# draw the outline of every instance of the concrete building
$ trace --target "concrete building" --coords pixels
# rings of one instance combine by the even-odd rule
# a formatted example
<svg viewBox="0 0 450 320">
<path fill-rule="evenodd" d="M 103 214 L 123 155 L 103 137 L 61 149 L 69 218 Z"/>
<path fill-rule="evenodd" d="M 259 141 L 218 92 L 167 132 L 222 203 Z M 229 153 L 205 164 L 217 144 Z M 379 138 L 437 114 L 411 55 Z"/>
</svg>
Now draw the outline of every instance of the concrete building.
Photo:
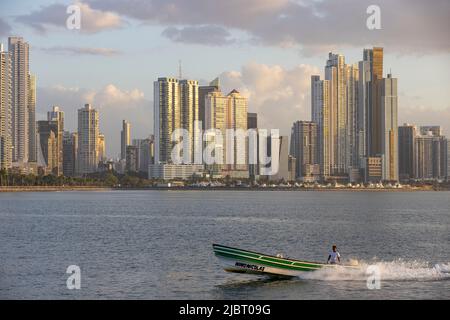
<svg viewBox="0 0 450 320">
<path fill-rule="evenodd" d="M 171 154 L 173 148 L 181 141 L 172 141 L 172 133 L 177 129 L 186 129 L 189 135 L 187 147 L 183 148 L 183 152 L 189 152 L 190 163 L 194 163 L 194 145 L 200 138 L 199 128 L 194 127 L 199 118 L 199 111 L 198 107 L 199 101 L 199 91 L 198 82 L 194 80 L 180 80 L 173 78 L 159 78 L 154 83 L 154 113 L 155 147 L 155 163 L 172 163 Z"/>
<path fill-rule="evenodd" d="M 125 160 L 126 158 L 126 147 L 131 144 L 130 124 L 128 121 L 124 120 L 122 122 L 121 141 L 121 159 Z"/>
<path fill-rule="evenodd" d="M 57 175 L 63 174 L 63 150 L 64 128 L 64 112 L 57 106 L 53 106 L 51 111 L 47 112 L 47 121 L 57 122 L 58 132 L 55 133 L 57 141 L 57 158 L 58 164 Z"/>
<path fill-rule="evenodd" d="M 256 129 L 258 128 L 257 113 L 247 113 L 247 128 L 250 129 Z"/>
<path fill-rule="evenodd" d="M 208 94 L 213 92 L 216 91 L 220 91 L 220 85 L 219 78 L 217 78 L 212 81 L 206 86 L 199 86 L 198 92 L 199 100 L 198 106 L 199 113 L 198 120 L 202 122 L 202 130 L 205 130 L 206 118 L 205 119 L 206 102 L 205 98 L 206 98 Z"/>
<path fill-rule="evenodd" d="M 152 134 L 149 138 L 145 139 L 134 139 L 132 144 L 138 148 L 138 171 L 148 173 L 148 169 L 150 164 L 153 164 L 154 154 L 154 139 Z"/>
<path fill-rule="evenodd" d="M 307 121 L 295 121 L 291 130 L 291 149 L 290 154 L 296 158 L 296 178 L 300 180 L 318 180 L 320 173 L 320 165 L 319 163 L 317 146 L 319 145 L 317 140 L 318 132 L 318 127 L 315 122 Z"/>
<path fill-rule="evenodd" d="M 415 167 L 414 163 L 415 145 L 415 139 L 418 134 L 416 126 L 408 124 L 404 124 L 403 126 L 399 126 L 398 131 L 398 143 L 399 165 L 399 180 L 409 180 L 415 177 L 414 167 Z"/>
<path fill-rule="evenodd" d="M 12 164 L 12 133 L 11 122 L 12 92 L 11 55 L 7 52 L 3 51 L 3 45 L 0 43 L 0 170 L 7 170 L 11 168 Z"/>
<path fill-rule="evenodd" d="M 58 149 L 59 132 L 59 125 L 58 121 L 52 121 L 44 120 L 42 121 L 38 121 L 37 124 L 39 139 L 38 139 L 40 148 L 39 153 L 42 157 L 44 166 L 47 174 L 62 175 L 62 159 Z M 60 162 L 61 164 L 61 172 L 60 169 Z"/>
<path fill-rule="evenodd" d="M 392 74 L 388 74 L 387 78 L 378 81 L 379 91 L 379 99 L 381 106 L 381 132 L 382 134 L 380 139 L 381 143 L 381 154 L 383 157 L 383 180 L 395 181 L 399 181 L 398 160 L 398 107 L 397 84 L 397 78 L 392 78 Z"/>
<path fill-rule="evenodd" d="M 20 166 L 29 161 L 29 151 L 30 143 L 29 139 L 30 135 L 29 108 L 28 109 L 29 101 L 28 95 L 29 93 L 29 83 L 30 79 L 29 74 L 29 44 L 24 41 L 22 37 L 8 37 L 8 49 L 11 59 L 12 100 L 12 135 L 13 157 L 13 162 Z"/>
<path fill-rule="evenodd" d="M 38 133 L 39 137 L 39 155 L 41 155 L 47 169 L 47 172 L 56 175 L 63 175 L 63 130 L 60 129 L 61 124 L 59 121 L 53 120 L 43 120 L 37 122 Z"/>
<path fill-rule="evenodd" d="M 159 179 L 166 180 L 181 179 L 186 180 L 194 176 L 203 176 L 203 165 L 185 165 L 179 164 L 181 165 L 173 164 L 150 164 L 149 167 L 149 179 Z"/>
<path fill-rule="evenodd" d="M 314 75 L 311 78 L 311 108 L 312 122 L 317 123 L 317 144 L 316 148 L 317 152 L 317 160 L 320 166 L 320 174 L 325 178 L 331 175 L 332 161 L 331 163 L 334 147 L 333 138 L 331 134 L 331 125 L 332 127 L 330 108 L 330 85 L 328 80 L 320 80 L 320 76 Z"/>
<path fill-rule="evenodd" d="M 419 180 L 434 180 L 433 169 L 433 142 L 434 138 L 430 131 L 430 134 L 417 136 L 415 139 L 415 157 L 414 161 L 415 169 L 415 178 Z"/>
<path fill-rule="evenodd" d="M 267 139 L 268 149 L 268 154 L 272 157 L 275 152 L 278 152 L 279 162 L 279 166 L 278 170 L 275 174 L 268 176 L 269 180 L 275 182 L 282 181 L 286 181 L 284 182 L 290 181 L 291 175 L 289 169 L 289 149 L 288 136 L 279 136 L 279 150 L 274 150 L 271 139 Z"/>
<path fill-rule="evenodd" d="M 332 174 L 340 176 L 348 174 L 348 128 L 347 88 L 346 83 L 346 72 L 345 57 L 340 54 L 334 54 L 330 52 L 325 69 L 325 79 L 329 81 L 330 89 L 330 102 L 331 124 L 330 128 L 333 147 L 331 149 L 332 153 L 330 154 L 331 168 Z"/>
<path fill-rule="evenodd" d="M 367 183 L 377 183 L 382 181 L 383 177 L 383 161 L 382 157 L 367 157 L 363 168 L 364 176 L 364 181 Z"/>
<path fill-rule="evenodd" d="M 233 150 L 232 155 L 227 153 L 227 141 L 226 130 L 231 129 L 236 133 L 240 132 L 246 134 L 247 128 L 247 120 L 248 102 L 246 98 L 241 95 L 237 90 L 232 90 L 226 97 L 219 91 L 212 92 L 206 96 L 205 101 L 205 126 L 206 130 L 215 129 L 219 131 L 222 137 L 221 141 L 217 139 L 214 134 L 211 134 L 211 140 L 207 142 L 215 144 L 216 157 L 223 159 L 219 165 L 223 172 L 223 176 L 248 176 L 248 142 L 246 138 L 241 139 L 236 135 L 228 141 L 230 144 L 230 150 Z"/>
<path fill-rule="evenodd" d="M 126 151 L 126 171 L 129 172 L 138 172 L 139 164 L 139 160 L 138 151 L 139 151 L 138 147 L 133 145 L 128 145 Z"/>
<path fill-rule="evenodd" d="M 106 146 L 105 135 L 101 133 L 100 132 L 98 136 L 97 153 L 97 157 L 99 162 L 104 162 L 107 160 L 106 153 Z"/>
<path fill-rule="evenodd" d="M 90 104 L 86 104 L 85 107 L 78 110 L 78 174 L 83 175 L 95 172 L 97 171 L 98 161 L 98 147 L 99 125 L 99 114 Z"/>
<path fill-rule="evenodd" d="M 28 129 L 28 151 L 29 153 L 28 158 L 28 162 L 37 162 L 37 139 L 36 116 L 36 76 L 29 73 L 28 78 L 28 97 L 27 95 L 28 103 L 27 107 Z"/>
<path fill-rule="evenodd" d="M 78 133 L 71 133 L 66 131 L 63 135 L 63 176 L 73 177 L 77 175 L 77 164 L 78 142 Z"/>
</svg>

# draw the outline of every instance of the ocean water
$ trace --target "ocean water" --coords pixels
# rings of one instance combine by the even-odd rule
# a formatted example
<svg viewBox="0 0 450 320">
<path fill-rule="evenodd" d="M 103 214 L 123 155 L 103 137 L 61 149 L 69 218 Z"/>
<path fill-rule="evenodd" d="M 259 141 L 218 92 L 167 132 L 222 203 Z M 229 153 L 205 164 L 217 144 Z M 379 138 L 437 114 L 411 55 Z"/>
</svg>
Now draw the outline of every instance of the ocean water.
<svg viewBox="0 0 450 320">
<path fill-rule="evenodd" d="M 227 191 L 101 191 L 97 192 L 64 192 L 0 193 L 0 299 L 450 299 L 450 192 L 351 192 Z M 343 260 L 358 262 L 362 269 L 353 271 L 316 271 L 292 280 L 274 280 L 259 276 L 232 274 L 223 271 L 212 251 L 212 242 L 270 254 L 280 253 L 289 257 L 315 261 L 326 261 L 331 244 L 337 244 Z M 81 289 L 68 290 L 66 282 L 69 276 L 66 271 L 72 264 L 80 267 Z M 370 265 L 377 265 L 380 277 L 380 289 L 368 290 L 366 269 Z"/>
</svg>

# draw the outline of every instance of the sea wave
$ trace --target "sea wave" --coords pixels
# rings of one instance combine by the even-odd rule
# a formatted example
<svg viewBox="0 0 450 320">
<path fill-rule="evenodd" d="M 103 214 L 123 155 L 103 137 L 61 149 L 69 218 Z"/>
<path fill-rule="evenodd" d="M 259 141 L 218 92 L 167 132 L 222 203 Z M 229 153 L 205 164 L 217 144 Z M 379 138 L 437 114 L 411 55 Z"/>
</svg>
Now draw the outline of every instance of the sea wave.
<svg viewBox="0 0 450 320">
<path fill-rule="evenodd" d="M 346 268 L 342 267 L 332 268 L 325 268 L 312 272 L 306 273 L 299 278 L 303 279 L 329 281 L 366 281 L 370 275 L 374 276 L 379 275 L 381 281 L 431 281 L 450 280 L 450 263 L 431 264 L 425 261 L 407 261 L 399 259 L 394 261 L 358 261 L 356 268 Z"/>
</svg>

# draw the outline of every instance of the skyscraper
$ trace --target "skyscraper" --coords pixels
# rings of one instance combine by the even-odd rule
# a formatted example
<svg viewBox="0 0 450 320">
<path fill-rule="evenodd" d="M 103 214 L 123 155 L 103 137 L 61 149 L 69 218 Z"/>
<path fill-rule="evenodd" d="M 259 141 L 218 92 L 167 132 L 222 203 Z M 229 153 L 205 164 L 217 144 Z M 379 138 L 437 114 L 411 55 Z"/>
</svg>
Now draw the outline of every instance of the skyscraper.
<svg viewBox="0 0 450 320">
<path fill-rule="evenodd" d="M 106 146 L 105 135 L 100 133 L 99 133 L 98 137 L 98 141 L 97 152 L 98 161 L 106 161 Z"/>
<path fill-rule="evenodd" d="M 247 113 L 247 128 L 250 129 L 256 129 L 258 128 L 257 113 Z"/>
<path fill-rule="evenodd" d="M 130 124 L 128 121 L 124 120 L 122 122 L 121 141 L 121 159 L 124 160 L 126 159 L 126 147 L 131 144 L 130 125 Z"/>
<path fill-rule="evenodd" d="M 148 173 L 149 165 L 153 163 L 154 152 L 153 145 L 154 139 L 152 134 L 149 138 L 143 139 L 134 139 L 132 144 L 138 148 L 138 171 Z"/>
<path fill-rule="evenodd" d="M 11 118 L 12 94 L 11 69 L 11 60 L 9 52 L 3 52 L 3 45 L 0 43 L 0 170 L 5 169 L 10 169 L 12 164 Z"/>
<path fill-rule="evenodd" d="M 198 143 L 200 137 L 200 133 L 199 128 L 195 128 L 194 126 L 199 119 L 199 90 L 198 81 L 194 80 L 179 80 L 179 85 L 181 120 L 181 128 L 182 128 L 188 131 L 189 139 L 189 150 L 183 150 L 183 152 L 189 152 L 190 158 L 190 162 L 194 164 L 194 149 L 195 143 Z"/>
<path fill-rule="evenodd" d="M 63 139 L 63 172 L 64 176 L 72 177 L 77 175 L 77 164 L 78 142 L 78 134 L 76 133 L 64 132 Z"/>
<path fill-rule="evenodd" d="M 382 154 L 382 139 L 383 135 L 382 128 L 382 112 L 381 108 L 382 102 L 380 99 L 382 95 L 380 91 L 382 90 L 379 83 L 383 78 L 383 48 L 375 47 L 372 49 L 364 49 L 364 61 L 369 61 L 370 67 L 371 82 L 369 96 L 370 101 L 368 113 L 369 137 L 368 143 L 369 153 L 372 156 L 376 156 Z"/>
<path fill-rule="evenodd" d="M 414 161 L 415 167 L 415 178 L 422 180 L 429 180 L 433 179 L 433 137 L 431 133 L 430 134 L 417 136 L 415 140 L 415 157 Z"/>
<path fill-rule="evenodd" d="M 297 159 L 295 164 L 296 172 L 296 178 L 299 179 L 306 180 L 317 179 L 320 173 L 320 168 L 317 149 L 318 143 L 317 144 L 318 127 L 316 123 L 309 121 L 295 121 L 291 130 L 291 147 L 290 154 Z"/>
<path fill-rule="evenodd" d="M 29 159 L 29 118 L 28 107 L 29 101 L 28 97 L 29 91 L 29 45 L 20 37 L 9 37 L 8 42 L 8 50 L 11 56 L 12 84 L 12 134 L 13 156 L 13 162 L 26 163 Z"/>
<path fill-rule="evenodd" d="M 398 131 L 398 143 L 399 165 L 399 180 L 406 180 L 413 179 L 415 175 L 414 170 L 415 139 L 417 135 L 417 130 L 416 126 L 408 124 L 404 124 L 403 126 L 399 126 Z"/>
<path fill-rule="evenodd" d="M 316 148 L 317 154 L 316 158 L 320 166 L 321 175 L 326 178 L 331 175 L 332 161 L 332 156 L 334 148 L 333 139 L 331 129 L 332 126 L 330 108 L 330 94 L 329 96 L 330 86 L 328 80 L 320 80 L 320 76 L 314 74 L 311 78 L 311 108 L 312 122 L 317 123 L 317 144 Z M 297 166 L 296 169 L 298 171 Z"/>
<path fill-rule="evenodd" d="M 398 166 L 398 107 L 397 84 L 397 78 L 392 78 L 392 74 L 388 74 L 387 78 L 384 78 L 378 81 L 378 89 L 379 97 L 376 99 L 380 101 L 381 109 L 381 134 L 380 138 L 381 146 L 381 153 L 383 160 L 383 180 L 398 181 L 399 177 Z"/>
<path fill-rule="evenodd" d="M 345 59 L 343 55 L 330 53 L 325 68 L 325 79 L 329 81 L 330 89 L 329 93 L 330 99 L 330 120 L 331 124 L 330 129 L 332 146 L 330 155 L 331 169 L 333 175 L 344 175 L 348 173 L 348 116 L 347 101 L 346 72 Z"/>
<path fill-rule="evenodd" d="M 81 175 L 92 173 L 97 171 L 98 161 L 97 150 L 99 131 L 99 114 L 90 104 L 86 104 L 85 107 L 78 110 L 78 173 Z"/>
<path fill-rule="evenodd" d="M 219 91 L 220 87 L 219 78 L 217 78 L 212 81 L 206 86 L 199 86 L 198 94 L 199 96 L 199 114 L 198 118 L 202 123 L 202 130 L 205 130 L 205 122 L 206 124 L 205 112 L 206 104 L 205 99 L 208 94 L 215 91 Z"/>
<path fill-rule="evenodd" d="M 248 102 L 246 98 L 241 95 L 237 90 L 232 90 L 226 97 L 219 91 L 215 91 L 208 94 L 205 99 L 205 129 L 215 129 L 220 131 L 223 139 L 220 143 L 215 137 L 215 152 L 222 153 L 224 166 L 220 166 L 231 175 L 236 174 L 230 171 L 248 171 L 248 161 L 247 157 L 248 151 L 248 143 L 246 138 L 242 143 L 236 135 L 229 142 L 233 149 L 233 154 L 227 154 L 226 137 L 226 129 L 233 129 L 235 133 L 238 131 L 246 133 L 247 127 L 247 120 Z M 241 144 L 245 144 L 244 148 L 240 149 Z"/>
<path fill-rule="evenodd" d="M 64 125 L 64 112 L 60 110 L 61 109 L 57 106 L 53 106 L 52 110 L 48 112 L 47 113 L 47 120 L 50 121 L 54 121 L 58 123 L 58 131 L 56 132 L 55 133 L 57 141 L 57 150 L 58 168 L 57 173 L 58 175 L 63 174 L 63 147 Z"/>
<path fill-rule="evenodd" d="M 346 65 L 345 72 L 346 70 L 347 103 L 347 139 L 346 162 L 346 167 L 355 169 L 360 167 L 360 162 L 358 150 L 358 136 L 359 132 L 358 127 L 358 105 L 359 101 L 358 97 L 359 91 L 359 68 L 357 64 Z"/>
<path fill-rule="evenodd" d="M 139 168 L 139 164 L 138 163 L 139 159 L 138 154 L 138 147 L 133 145 L 128 145 L 126 151 L 126 171 L 129 172 L 137 172 Z"/>
<path fill-rule="evenodd" d="M 179 84 L 177 79 L 173 78 L 158 78 L 158 80 L 154 82 L 154 123 L 155 145 L 155 164 L 166 163 L 171 163 L 171 151 L 177 142 L 172 142 L 171 136 L 174 130 L 181 128 L 181 115 L 179 89 Z"/>
<path fill-rule="evenodd" d="M 29 151 L 28 160 L 30 162 L 37 162 L 37 141 L 36 118 L 36 76 L 29 73 L 28 78 L 28 103 L 27 107 L 28 127 L 28 153 Z M 62 173 L 62 166 L 61 171 Z"/>
<path fill-rule="evenodd" d="M 53 174 L 58 175 L 62 174 L 62 154 L 59 153 L 59 147 L 58 143 L 60 131 L 59 126 L 59 121 L 43 120 L 37 122 L 38 131 L 39 139 L 40 154 L 41 154 L 48 172 Z"/>
</svg>

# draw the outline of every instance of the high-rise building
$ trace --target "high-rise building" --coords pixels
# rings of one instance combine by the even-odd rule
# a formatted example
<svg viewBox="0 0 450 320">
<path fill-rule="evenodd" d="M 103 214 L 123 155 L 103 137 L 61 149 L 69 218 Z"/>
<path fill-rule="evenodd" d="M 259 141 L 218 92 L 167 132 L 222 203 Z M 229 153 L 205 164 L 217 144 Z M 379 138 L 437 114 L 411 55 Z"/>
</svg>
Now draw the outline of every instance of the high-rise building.
<svg viewBox="0 0 450 320">
<path fill-rule="evenodd" d="M 95 172 L 97 171 L 98 161 L 97 152 L 97 148 L 99 132 L 99 114 L 90 104 L 86 104 L 85 107 L 78 110 L 78 174 L 83 175 Z"/>
<path fill-rule="evenodd" d="M 335 144 L 334 146 L 331 128 L 332 126 L 330 108 L 330 94 L 329 96 L 330 86 L 328 80 L 320 80 L 320 76 L 314 74 L 311 78 L 311 108 L 312 122 L 317 123 L 317 144 L 316 148 L 317 154 L 316 158 L 320 166 L 320 172 L 323 177 L 328 177 L 331 173 L 333 155 Z"/>
<path fill-rule="evenodd" d="M 269 177 L 269 180 L 274 181 L 290 181 L 291 175 L 289 169 L 289 153 L 288 136 L 281 136 L 277 139 L 279 139 L 279 150 L 273 150 L 272 145 L 272 139 L 267 140 L 268 144 L 268 148 L 270 151 L 270 155 L 278 151 L 279 155 L 279 167 L 277 172 Z"/>
<path fill-rule="evenodd" d="M 53 106 L 52 110 L 48 112 L 47 113 L 47 120 L 50 121 L 56 121 L 58 124 L 58 132 L 55 132 L 56 137 L 57 141 L 57 148 L 58 158 L 57 156 L 58 164 L 58 168 L 57 173 L 58 175 L 63 174 L 63 153 L 64 119 L 64 112 L 57 106 Z"/>
<path fill-rule="evenodd" d="M 417 136 L 415 139 L 415 157 L 414 161 L 415 167 L 415 178 L 421 180 L 430 180 L 434 178 L 433 173 L 433 137 L 430 131 L 430 134 Z"/>
<path fill-rule="evenodd" d="M 37 162 L 37 141 L 36 118 L 36 76 L 29 73 L 28 78 L 28 103 L 27 107 L 28 127 L 28 153 L 29 151 L 28 160 L 30 162 Z"/>
<path fill-rule="evenodd" d="M 106 148 L 105 135 L 100 133 L 99 132 L 98 139 L 98 143 L 97 150 L 98 156 L 97 154 L 98 160 L 99 161 L 106 161 Z"/>
<path fill-rule="evenodd" d="M 198 81 L 194 80 L 179 80 L 179 87 L 181 118 L 181 128 L 187 130 L 189 137 L 189 150 L 183 150 L 183 152 L 189 152 L 190 163 L 194 163 L 194 147 L 197 142 L 197 146 L 200 138 L 200 128 L 195 128 L 195 124 L 199 121 L 199 88 Z"/>
<path fill-rule="evenodd" d="M 257 128 L 258 128 L 257 115 L 257 113 L 247 113 L 247 128 L 256 130 L 256 140 L 253 142 L 256 143 L 256 149 L 249 141 L 249 148 L 248 152 L 249 158 L 249 175 L 253 182 L 254 181 L 255 181 L 257 176 L 259 176 L 259 166 L 260 164 L 258 155 L 259 153 L 259 140 Z M 255 152 L 256 154 L 253 159 L 253 161 L 250 161 L 250 157 L 251 153 L 250 149 L 253 148 L 252 152 Z M 250 135 L 248 139 L 251 139 Z M 295 176 L 295 171 L 294 174 Z"/>
<path fill-rule="evenodd" d="M 346 73 L 347 101 L 347 140 L 346 163 L 347 168 L 349 168 L 348 172 L 352 169 L 356 169 L 360 167 L 360 161 L 358 149 L 358 137 L 359 133 L 358 126 L 358 115 L 359 107 L 358 109 L 359 97 L 359 68 L 357 64 L 352 65 L 346 65 L 345 69 Z"/>
<path fill-rule="evenodd" d="M 371 102 L 371 85 L 372 81 L 371 70 L 371 61 L 367 59 L 367 55 L 365 55 L 365 60 L 359 62 L 359 70 L 358 93 L 357 119 L 356 121 L 357 141 L 356 152 L 359 159 L 360 167 L 365 167 L 366 159 L 369 154 L 368 146 L 369 136 L 370 138 L 369 121 L 370 117 L 369 114 Z"/>
<path fill-rule="evenodd" d="M 138 161 L 139 161 L 138 151 L 139 151 L 138 147 L 133 145 L 128 145 L 126 151 L 126 171 L 129 172 L 137 172 L 139 167 Z"/>
<path fill-rule="evenodd" d="M 414 170 L 415 139 L 417 135 L 417 130 L 416 126 L 408 124 L 404 124 L 403 126 L 399 126 L 398 131 L 398 144 L 399 166 L 399 180 L 406 180 L 413 179 L 415 175 Z"/>
<path fill-rule="evenodd" d="M 325 69 L 325 79 L 329 81 L 330 89 L 329 93 L 330 99 L 330 116 L 331 124 L 330 129 L 332 140 L 332 145 L 330 157 L 331 165 L 331 170 L 333 175 L 346 175 L 348 172 L 348 120 L 346 74 L 345 60 L 344 55 L 329 53 L 329 58 L 327 61 Z"/>
<path fill-rule="evenodd" d="M 12 92 L 11 69 L 11 58 L 9 53 L 3 51 L 3 45 L 0 43 L 0 170 L 5 169 L 10 169 L 12 164 L 11 120 Z"/>
<path fill-rule="evenodd" d="M 205 99 L 208 94 L 215 91 L 219 91 L 220 89 L 220 85 L 219 78 L 217 78 L 212 81 L 206 86 L 199 86 L 198 92 L 199 100 L 199 104 L 198 102 L 199 108 L 199 114 L 198 118 L 202 123 L 202 130 L 205 130 L 205 126 L 206 120 L 205 115 L 206 101 Z"/>
<path fill-rule="evenodd" d="M 45 164 L 48 173 L 51 173 L 55 175 L 59 175 L 63 173 L 62 170 L 62 154 L 60 155 L 59 151 L 59 147 L 58 143 L 60 131 L 58 121 L 52 121 L 44 120 L 37 122 L 38 133 L 39 137 L 40 153 Z"/>
<path fill-rule="evenodd" d="M 224 171 L 224 175 L 228 175 L 232 176 L 238 173 L 235 171 L 247 171 L 248 176 L 248 161 L 247 157 L 248 151 L 248 140 L 244 137 L 244 141 L 240 141 L 237 134 L 229 142 L 234 154 L 227 154 L 227 148 L 226 144 L 227 140 L 226 131 L 231 128 L 234 133 L 241 132 L 245 134 L 247 130 L 247 120 L 248 102 L 246 98 L 241 95 L 237 90 L 232 90 L 226 97 L 219 91 L 215 91 L 208 94 L 205 99 L 205 126 L 206 130 L 213 129 L 219 130 L 222 136 L 222 143 L 213 136 L 216 153 L 222 153 L 223 157 L 223 165 L 219 166 Z"/>
<path fill-rule="evenodd" d="M 381 132 L 382 134 L 380 138 L 381 144 L 381 155 L 383 159 L 383 180 L 397 181 L 399 180 L 398 161 L 398 107 L 397 84 L 397 78 L 392 78 L 392 74 L 388 74 L 387 78 L 384 78 L 378 81 L 379 91 L 379 97 L 377 98 L 380 102 L 381 106 Z"/>
<path fill-rule="evenodd" d="M 78 134 L 76 133 L 64 132 L 63 137 L 63 172 L 64 176 L 72 177 L 77 175 L 77 164 L 78 142 Z"/>
<path fill-rule="evenodd" d="M 148 169 L 150 164 L 153 164 L 154 151 L 153 148 L 153 143 L 154 139 L 152 134 L 149 138 L 143 139 L 134 139 L 132 144 L 138 148 L 138 171 L 148 173 Z"/>
<path fill-rule="evenodd" d="M 155 146 L 155 164 L 166 163 L 171 163 L 171 151 L 177 142 L 173 142 L 171 138 L 174 130 L 181 128 L 181 112 L 180 105 L 179 84 L 177 79 L 173 78 L 158 78 L 158 80 L 154 82 L 154 124 Z"/>
<path fill-rule="evenodd" d="M 382 140 L 383 135 L 382 124 L 382 101 L 380 100 L 382 96 L 380 82 L 383 78 L 383 48 L 375 47 L 372 49 L 364 49 L 364 61 L 369 61 L 370 65 L 371 82 L 370 87 L 370 101 L 368 113 L 369 136 L 368 146 L 370 156 L 376 156 L 383 153 Z"/>
<path fill-rule="evenodd" d="M 296 158 L 296 178 L 303 180 L 314 180 L 318 179 L 320 172 L 320 168 L 317 149 L 318 143 L 317 144 L 318 127 L 316 123 L 309 121 L 295 121 L 291 130 L 291 149 L 290 154 Z"/>
<path fill-rule="evenodd" d="M 13 156 L 13 161 L 20 164 L 27 163 L 29 159 L 29 110 L 28 108 L 29 100 L 28 96 L 29 92 L 29 47 L 28 43 L 24 41 L 22 37 L 9 37 L 8 42 L 8 49 L 11 58 L 12 92 L 12 134 Z"/>
<path fill-rule="evenodd" d="M 122 122 L 121 141 L 121 159 L 124 160 L 126 159 L 126 147 L 131 144 L 130 125 L 130 124 L 128 121 L 124 120 Z"/>
</svg>

